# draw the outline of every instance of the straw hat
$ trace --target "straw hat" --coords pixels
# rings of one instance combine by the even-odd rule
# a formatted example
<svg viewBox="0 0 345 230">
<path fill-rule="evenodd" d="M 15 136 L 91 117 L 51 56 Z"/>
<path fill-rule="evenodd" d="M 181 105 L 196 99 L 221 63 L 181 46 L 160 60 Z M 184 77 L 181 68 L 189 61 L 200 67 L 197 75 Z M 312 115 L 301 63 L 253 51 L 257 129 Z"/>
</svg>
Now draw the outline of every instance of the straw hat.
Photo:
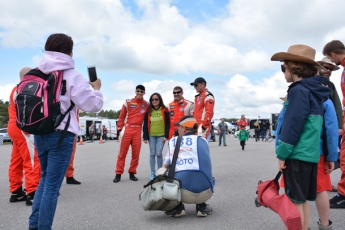
<svg viewBox="0 0 345 230">
<path fill-rule="evenodd" d="M 286 95 L 285 97 L 279 97 L 279 99 L 283 100 L 285 103 L 286 99 Z"/>
<path fill-rule="evenodd" d="M 340 68 L 333 63 L 329 58 L 325 57 L 323 57 L 321 61 L 317 61 L 320 65 L 325 64 L 333 65 L 331 66 L 333 67 L 332 71 L 339 70 Z"/>
<path fill-rule="evenodd" d="M 293 45 L 289 47 L 287 52 L 279 52 L 273 55 L 271 58 L 272 61 L 283 61 L 285 60 L 296 61 L 310 64 L 314 66 L 319 69 L 319 68 L 323 68 L 320 64 L 314 61 L 316 52 L 315 49 L 305 45 L 297 44 L 298 45 Z"/>
</svg>

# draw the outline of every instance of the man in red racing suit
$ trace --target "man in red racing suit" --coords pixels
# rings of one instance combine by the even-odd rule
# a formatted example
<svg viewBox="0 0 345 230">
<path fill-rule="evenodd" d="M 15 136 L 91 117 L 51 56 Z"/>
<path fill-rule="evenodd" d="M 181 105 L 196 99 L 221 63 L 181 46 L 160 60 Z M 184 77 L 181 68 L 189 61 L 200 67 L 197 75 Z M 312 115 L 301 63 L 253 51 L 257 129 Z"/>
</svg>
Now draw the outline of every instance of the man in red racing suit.
<svg viewBox="0 0 345 230">
<path fill-rule="evenodd" d="M 245 115 L 241 115 L 241 119 L 237 121 L 237 125 L 238 125 L 240 130 L 245 130 L 246 128 L 247 125 L 248 127 L 248 122 L 245 117 Z"/>
<path fill-rule="evenodd" d="M 173 101 L 168 105 L 168 109 L 170 113 L 170 127 L 169 134 L 168 138 L 170 139 L 173 137 L 179 126 L 179 121 L 185 116 L 191 116 L 193 115 L 194 107 L 194 103 L 188 100 L 184 99 L 183 94 L 183 90 L 180 86 L 176 86 L 173 90 L 174 101 Z"/>
<path fill-rule="evenodd" d="M 131 99 L 127 99 L 123 105 L 121 111 L 118 121 L 117 128 L 120 133 L 120 138 L 119 136 L 120 143 L 119 152 L 116 167 L 115 173 L 116 175 L 113 181 L 115 183 L 119 182 L 124 171 L 125 162 L 130 144 L 132 148 L 132 157 L 129 170 L 128 169 L 130 181 L 137 181 L 138 179 L 135 175 L 138 164 L 141 145 L 142 126 L 143 122 L 149 103 L 143 99 L 145 92 L 145 87 L 142 85 L 138 85 L 136 88 L 136 94 L 135 98 Z"/>
<path fill-rule="evenodd" d="M 190 85 L 194 86 L 195 89 L 198 94 L 195 96 L 194 105 L 194 112 L 193 116 L 194 116 L 198 123 L 198 135 L 203 137 L 209 140 L 211 128 L 211 121 L 213 117 L 214 113 L 214 109 L 215 101 L 213 94 L 206 89 L 206 82 L 204 78 L 200 77 L 196 78 L 194 82 L 190 83 Z"/>
<path fill-rule="evenodd" d="M 14 87 L 11 93 L 10 97 L 8 110 L 9 116 L 8 129 L 8 133 L 13 142 L 12 150 L 8 173 L 10 188 L 11 195 L 10 202 L 26 201 L 26 206 L 31 206 L 34 198 L 35 192 L 38 186 L 40 178 L 40 165 L 37 152 L 34 146 L 29 137 L 30 135 L 23 132 L 17 127 L 16 122 L 16 110 L 14 100 L 15 100 L 17 87 Z M 31 70 L 31 68 L 23 68 L 20 72 L 20 78 L 22 78 L 25 74 Z M 25 184 L 26 194 L 23 190 L 22 184 L 23 182 L 23 177 L 25 177 Z M 31 157 L 30 151 L 31 149 L 32 155 Z"/>
</svg>

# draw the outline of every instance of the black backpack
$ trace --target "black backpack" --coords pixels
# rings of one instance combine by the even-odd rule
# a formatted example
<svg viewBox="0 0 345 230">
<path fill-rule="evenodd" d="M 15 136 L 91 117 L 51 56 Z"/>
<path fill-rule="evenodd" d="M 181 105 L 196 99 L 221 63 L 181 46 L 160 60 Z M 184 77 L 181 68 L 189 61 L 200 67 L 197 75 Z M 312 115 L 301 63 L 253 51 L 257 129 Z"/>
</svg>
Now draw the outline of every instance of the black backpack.
<svg viewBox="0 0 345 230">
<path fill-rule="evenodd" d="M 40 135 L 47 134 L 55 131 L 57 125 L 58 127 L 68 113 L 69 116 L 58 145 L 61 143 L 62 139 L 66 132 L 70 122 L 70 116 L 69 112 L 73 109 L 74 104 L 71 100 L 71 105 L 65 113 L 61 113 L 60 106 L 59 95 L 65 95 L 66 91 L 66 80 L 63 80 L 63 71 L 55 71 L 49 74 L 45 74 L 36 68 L 31 70 L 25 75 L 17 86 L 17 93 L 15 101 L 16 111 L 16 123 L 19 129 L 31 134 Z"/>
</svg>

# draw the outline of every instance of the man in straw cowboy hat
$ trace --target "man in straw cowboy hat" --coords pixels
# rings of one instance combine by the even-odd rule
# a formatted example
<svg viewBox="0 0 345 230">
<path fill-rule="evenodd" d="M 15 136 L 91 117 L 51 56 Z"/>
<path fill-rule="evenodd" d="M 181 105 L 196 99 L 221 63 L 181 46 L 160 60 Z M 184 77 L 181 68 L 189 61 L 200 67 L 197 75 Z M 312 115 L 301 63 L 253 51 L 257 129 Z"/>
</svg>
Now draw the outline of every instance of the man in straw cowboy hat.
<svg viewBox="0 0 345 230">
<path fill-rule="evenodd" d="M 342 139 L 340 157 L 340 168 L 342 172 L 341 178 L 338 184 L 338 191 L 337 195 L 333 197 L 330 201 L 330 208 L 345 208 L 345 133 L 343 129 L 342 136 Z M 341 41 L 337 40 L 333 40 L 325 45 L 323 51 L 323 55 L 324 55 L 337 65 L 341 65 L 345 67 L 345 46 Z M 342 99 L 343 110 L 345 106 L 345 68 L 342 72 L 341 81 L 341 87 L 343 95 L 343 101 Z M 345 130 L 345 122 L 343 119 L 343 128 Z"/>
<path fill-rule="evenodd" d="M 331 94 L 330 97 L 333 103 L 336 110 L 338 122 L 339 130 L 339 135 L 341 135 L 342 128 L 342 124 L 343 114 L 342 107 L 337 91 L 333 82 L 329 81 L 329 86 Z M 323 65 L 323 69 L 319 69 L 319 75 L 326 76 L 324 77 L 330 78 L 332 71 L 340 70 L 339 69 L 329 58 L 325 57 L 324 57 L 319 61 L 317 61 L 322 67 Z"/>
<path fill-rule="evenodd" d="M 322 66 L 314 61 L 316 51 L 309 46 L 303 45 L 291 45 L 287 52 L 281 52 L 274 54 L 271 58 L 272 61 L 283 61 L 281 68 L 287 82 L 292 83 L 289 87 L 287 96 L 283 111 L 284 117 L 282 124 L 276 149 L 276 153 L 278 160 L 278 167 L 280 171 L 283 171 L 285 188 L 285 192 L 300 212 L 302 222 L 303 230 L 307 230 L 309 221 L 310 214 L 308 200 L 312 201 L 316 200 L 317 172 L 320 155 L 320 140 L 323 118 L 323 107 L 322 103 L 328 99 L 330 93 L 329 89 L 321 85 L 322 76 L 313 77 Z"/>
</svg>

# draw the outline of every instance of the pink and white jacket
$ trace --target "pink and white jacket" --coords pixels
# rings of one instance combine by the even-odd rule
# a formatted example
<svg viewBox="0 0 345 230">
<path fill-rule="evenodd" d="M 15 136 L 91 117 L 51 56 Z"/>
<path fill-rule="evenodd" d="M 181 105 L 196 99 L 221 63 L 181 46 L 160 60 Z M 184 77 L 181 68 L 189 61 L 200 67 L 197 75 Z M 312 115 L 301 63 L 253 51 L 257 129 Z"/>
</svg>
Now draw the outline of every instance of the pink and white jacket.
<svg viewBox="0 0 345 230">
<path fill-rule="evenodd" d="M 79 129 L 79 124 L 77 120 L 77 108 L 83 111 L 88 112 L 97 112 L 102 109 L 103 105 L 103 96 L 101 92 L 97 90 L 93 91 L 89 83 L 79 72 L 74 69 L 75 64 L 73 59 L 68 55 L 59 52 L 45 51 L 43 57 L 43 59 L 39 61 L 38 65 L 38 69 L 47 74 L 53 71 L 60 70 L 64 70 L 63 79 L 66 80 L 66 88 L 67 90 L 65 95 L 59 95 L 59 99 L 61 103 L 61 112 L 65 113 L 71 104 L 71 101 L 73 101 L 75 105 L 70 113 L 71 117 L 69 126 L 67 130 L 68 131 L 78 135 Z M 67 114 L 65 118 L 57 128 L 63 130 L 65 127 L 68 118 Z"/>
</svg>

